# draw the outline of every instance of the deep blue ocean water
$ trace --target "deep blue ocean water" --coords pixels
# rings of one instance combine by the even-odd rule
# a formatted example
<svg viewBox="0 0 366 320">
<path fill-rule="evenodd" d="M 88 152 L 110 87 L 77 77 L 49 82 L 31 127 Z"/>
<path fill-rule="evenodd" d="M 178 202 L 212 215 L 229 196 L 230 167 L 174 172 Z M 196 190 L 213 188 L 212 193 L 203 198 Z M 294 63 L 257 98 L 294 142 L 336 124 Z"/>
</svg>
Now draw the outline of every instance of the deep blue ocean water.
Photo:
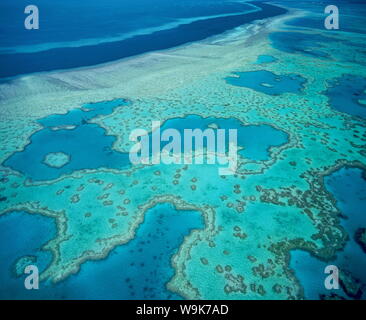
<svg viewBox="0 0 366 320">
<path fill-rule="evenodd" d="M 24 256 L 33 256 L 37 258 L 36 264 L 41 272 L 47 267 L 52 260 L 52 254 L 48 251 L 42 251 L 40 248 L 50 240 L 56 237 L 56 225 L 53 219 L 44 216 L 22 212 L 12 212 L 0 217 L 0 289 L 0 299 L 8 299 L 12 297 L 16 297 L 18 293 L 24 291 L 24 276 L 19 278 L 15 276 L 14 267 L 16 260 Z"/>
<path fill-rule="evenodd" d="M 270 37 L 273 47 L 279 50 L 294 54 L 298 54 L 307 55 L 321 59 L 329 60 L 333 59 L 339 61 L 346 62 L 350 61 L 364 65 L 364 60 L 357 57 L 352 57 L 352 55 L 342 55 L 337 44 L 341 42 L 346 44 L 352 47 L 361 54 L 365 54 L 366 44 L 359 41 L 354 41 L 351 34 L 350 37 L 343 37 L 342 40 L 313 33 L 307 33 L 308 30 L 301 28 L 307 28 L 310 30 L 318 30 L 325 31 L 324 20 L 329 15 L 323 12 L 327 5 L 335 5 L 338 7 L 340 16 L 339 21 L 340 32 L 344 33 L 365 34 L 366 16 L 366 9 L 365 2 L 361 0 L 335 0 L 331 2 L 326 0 L 312 1 L 280 0 L 280 3 L 290 8 L 303 9 L 309 12 L 308 16 L 293 19 L 286 21 L 286 25 L 293 29 L 289 32 L 284 31 L 271 33 Z M 337 31 L 333 30 L 329 30 L 330 34 Z"/>
<path fill-rule="evenodd" d="M 159 26 L 176 21 L 176 19 L 195 18 L 225 14 L 238 13 L 250 9 L 248 5 L 222 0 L 181 0 L 177 1 L 163 0 L 106 0 L 102 2 L 95 0 L 84 1 L 40 0 L 31 1 L 26 0 L 4 0 L 0 3 L 2 9 L 0 15 L 2 23 L 1 28 L 1 47 L 19 50 L 27 45 L 31 46 L 36 44 L 55 43 L 64 44 L 82 39 L 103 39 L 133 32 Z M 25 17 L 24 8 L 30 4 L 38 5 L 40 13 L 40 29 L 32 33 L 25 29 L 23 23 Z"/>
<path fill-rule="evenodd" d="M 286 22 L 286 25 L 298 27 L 305 27 L 313 29 L 319 29 L 324 30 L 324 19 L 326 15 L 324 12 L 324 8 L 329 5 L 336 5 L 338 8 L 341 15 L 340 22 L 340 27 L 342 32 L 352 32 L 364 34 L 366 32 L 363 27 L 366 21 L 366 11 L 365 2 L 362 0 L 336 0 L 330 1 L 326 0 L 310 1 L 281 0 L 281 3 L 291 6 L 312 11 L 313 15 L 304 17 L 296 18 Z"/>
<path fill-rule="evenodd" d="M 291 252 L 291 259 L 290 266 L 294 271 L 304 288 L 305 296 L 309 299 L 319 299 L 319 295 L 335 293 L 347 298 L 342 289 L 329 291 L 325 289 L 324 284 L 325 277 L 324 270 L 327 265 L 335 265 L 341 270 L 347 270 L 356 278 L 366 285 L 366 256 L 359 245 L 354 239 L 354 235 L 358 228 L 364 228 L 366 225 L 366 215 L 364 209 L 366 206 L 366 181 L 362 176 L 362 170 L 354 168 L 342 168 L 325 179 L 326 188 L 333 196 L 337 202 L 337 206 L 344 216 L 341 220 L 341 224 L 348 234 L 349 238 L 346 245 L 342 251 L 338 252 L 335 260 L 327 262 L 321 261 L 304 251 L 296 250 Z M 365 291 L 363 297 L 365 299 Z"/>
<path fill-rule="evenodd" d="M 76 68 L 104 63 L 152 51 L 161 50 L 204 39 L 210 36 L 219 34 L 254 20 L 286 13 L 285 9 L 255 1 L 256 6 L 249 4 L 224 0 L 179 0 L 175 1 L 167 0 L 123 0 L 105 0 L 102 7 L 99 1 L 78 2 L 37 0 L 32 3 L 39 6 L 40 14 L 40 30 L 24 30 L 24 7 L 30 3 L 23 0 L 15 2 L 11 0 L 3 0 L 0 5 L 0 35 L 0 78 L 12 77 L 20 74 L 71 68 Z"/>
<path fill-rule="evenodd" d="M 1 283 L 0 298 L 31 299 L 181 299 L 181 297 L 167 290 L 166 283 L 175 275 L 171 263 L 171 259 L 183 242 L 184 238 L 194 229 L 204 229 L 204 220 L 199 211 L 178 211 L 170 204 L 160 204 L 146 212 L 144 222 L 138 227 L 135 238 L 126 244 L 116 247 L 105 260 L 89 261 L 82 265 L 80 272 L 55 285 L 41 281 L 39 290 L 28 291 L 23 288 L 24 278 L 10 278 L 7 264 L 0 264 L 0 275 Z M 46 242 L 53 236 L 50 221 L 43 221 L 48 219 L 37 215 L 30 216 L 24 213 L 18 215 L 13 213 L 4 217 L 0 217 L 0 231 L 6 231 L 0 234 L 1 243 L 0 252 L 0 260 L 5 259 L 10 264 L 17 258 L 23 255 L 34 254 L 34 249 Z M 8 248 L 5 244 L 10 242 L 9 238 L 14 236 L 14 231 L 19 237 L 17 241 L 13 240 Z M 9 290 L 3 290 L 4 286 Z"/>
</svg>

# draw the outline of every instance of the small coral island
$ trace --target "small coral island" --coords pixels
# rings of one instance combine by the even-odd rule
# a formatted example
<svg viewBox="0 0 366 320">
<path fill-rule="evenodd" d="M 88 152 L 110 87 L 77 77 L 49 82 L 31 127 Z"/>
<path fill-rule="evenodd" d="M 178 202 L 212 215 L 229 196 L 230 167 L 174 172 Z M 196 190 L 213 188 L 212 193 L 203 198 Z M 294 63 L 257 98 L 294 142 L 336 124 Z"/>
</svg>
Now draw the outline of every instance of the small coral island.
<svg viewBox="0 0 366 320">
<path fill-rule="evenodd" d="M 57 152 L 53 153 L 50 153 L 46 155 L 44 160 L 43 162 L 50 167 L 56 168 L 60 168 L 64 166 L 70 162 L 70 156 L 62 152 Z"/>
</svg>

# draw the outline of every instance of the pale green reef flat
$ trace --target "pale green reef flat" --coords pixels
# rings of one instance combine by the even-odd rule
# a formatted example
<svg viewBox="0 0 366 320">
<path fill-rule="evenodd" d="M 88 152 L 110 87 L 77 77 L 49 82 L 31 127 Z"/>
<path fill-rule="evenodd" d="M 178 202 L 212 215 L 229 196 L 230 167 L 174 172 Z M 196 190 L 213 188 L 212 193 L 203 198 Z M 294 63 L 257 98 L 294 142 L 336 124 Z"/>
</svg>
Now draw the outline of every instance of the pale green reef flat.
<svg viewBox="0 0 366 320">
<path fill-rule="evenodd" d="M 268 124 L 289 134 L 289 143 L 270 150 L 270 160 L 253 162 L 242 158 L 236 176 L 219 177 L 216 165 L 160 165 L 133 167 L 127 170 L 103 169 L 79 171 L 52 181 L 38 182 L 27 181 L 24 176 L 5 167 L 0 168 L 5 177 L 0 184 L 0 194 L 8 200 L 0 202 L 0 214 L 20 210 L 52 217 L 57 221 L 57 237 L 44 245 L 43 249 L 52 251 L 54 261 L 41 275 L 41 279 L 58 282 L 77 272 L 84 261 L 103 259 L 112 249 L 133 239 L 146 211 L 160 202 L 171 202 L 179 209 L 200 211 L 205 219 L 205 229 L 192 231 L 171 260 L 176 273 L 167 285 L 168 289 L 190 299 L 303 299 L 303 289 L 289 266 L 289 250 L 304 249 L 323 259 L 330 259 L 344 246 L 346 235 L 339 222 L 339 212 L 331 195 L 324 189 L 323 177 L 345 165 L 366 169 L 365 152 L 365 121 L 332 109 L 326 96 L 327 82 L 346 74 L 366 77 L 366 69 L 340 58 L 358 54 L 345 43 L 335 53 L 331 44 L 323 49 L 331 54 L 334 60 L 323 60 L 311 56 L 288 53 L 274 49 L 269 43 L 268 32 L 281 31 L 286 20 L 304 13 L 292 10 L 289 15 L 269 20 L 197 43 L 166 51 L 153 53 L 93 68 L 25 76 L 0 86 L 0 138 L 0 163 L 26 146 L 32 133 L 42 128 L 36 120 L 55 113 L 63 113 L 88 103 L 121 98 L 129 100 L 132 104 L 116 109 L 113 114 L 92 120 L 117 138 L 114 149 L 129 152 L 128 134 L 135 128 L 150 128 L 152 120 L 165 120 L 192 114 L 208 117 L 235 118 L 247 125 Z M 278 75 L 295 73 L 307 80 L 301 94 L 289 93 L 273 96 L 242 87 L 232 86 L 223 80 L 234 73 L 264 69 Z M 271 55 L 277 60 L 263 65 L 254 63 L 260 55 Z M 343 32 L 316 31 L 343 40 Z M 364 42 L 366 37 L 359 35 L 352 40 Z"/>
<path fill-rule="evenodd" d="M 67 164 L 68 163 L 70 158 L 69 155 L 66 154 L 62 152 L 59 152 L 55 153 L 51 153 L 47 154 L 44 160 L 44 163 L 49 166 L 51 167 L 60 168 Z"/>
</svg>

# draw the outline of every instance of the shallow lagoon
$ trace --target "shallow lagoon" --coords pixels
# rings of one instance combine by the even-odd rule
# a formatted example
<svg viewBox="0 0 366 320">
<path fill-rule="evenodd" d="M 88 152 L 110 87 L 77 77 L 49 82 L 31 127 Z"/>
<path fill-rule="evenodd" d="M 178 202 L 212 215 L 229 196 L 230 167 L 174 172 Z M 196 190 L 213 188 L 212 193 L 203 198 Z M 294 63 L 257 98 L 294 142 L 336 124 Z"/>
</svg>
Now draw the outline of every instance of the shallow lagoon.
<svg viewBox="0 0 366 320">
<path fill-rule="evenodd" d="M 366 92 L 365 94 L 366 86 L 366 78 L 350 75 L 343 75 L 342 77 L 336 80 L 331 82 L 329 89 L 324 93 L 328 96 L 330 103 L 331 107 L 341 112 L 343 112 L 353 116 L 357 116 L 362 118 L 366 118 Z"/>
<path fill-rule="evenodd" d="M 345 217 L 341 219 L 341 225 L 347 232 L 349 236 L 349 240 L 343 250 L 337 253 L 336 259 L 327 263 L 319 260 L 308 253 L 303 251 L 297 250 L 291 252 L 291 258 L 290 267 L 294 270 L 296 275 L 304 289 L 306 298 L 311 299 L 319 299 L 320 294 L 328 295 L 334 293 L 342 296 L 348 298 L 342 289 L 329 291 L 325 289 L 324 284 L 325 277 L 324 270 L 326 266 L 332 264 L 337 266 L 341 270 L 346 270 L 350 271 L 352 275 L 362 281 L 366 285 L 366 278 L 364 270 L 366 269 L 366 256 L 359 245 L 354 241 L 354 236 L 357 229 L 366 226 L 366 216 L 363 209 L 366 204 L 365 193 L 366 195 L 366 182 L 362 175 L 362 170 L 353 168 L 351 169 L 343 168 L 325 178 L 326 189 L 334 196 L 337 201 L 337 206 Z"/>
<path fill-rule="evenodd" d="M 26 256 L 36 257 L 36 261 L 31 264 L 36 264 L 41 272 L 44 270 L 52 260 L 52 254 L 48 251 L 42 251 L 40 248 L 56 236 L 56 225 L 52 219 L 44 216 L 22 212 L 12 212 L 0 217 L 0 285 L 2 289 L 0 292 L 0 299 L 12 298 L 16 298 L 27 292 L 23 286 L 25 276 L 16 277 L 14 266 L 18 258 Z"/>
<path fill-rule="evenodd" d="M 227 77 L 226 80 L 231 85 L 249 88 L 269 95 L 277 95 L 285 93 L 300 93 L 306 80 L 299 75 L 292 74 L 288 75 L 277 75 L 269 71 L 265 70 L 258 70 L 260 71 L 238 72 L 234 72 L 235 77 Z"/>
<path fill-rule="evenodd" d="M 114 150 L 113 147 L 116 137 L 106 135 L 106 131 L 98 125 L 87 121 L 99 115 L 111 113 L 124 100 L 118 100 L 85 106 L 81 109 L 76 109 L 64 115 L 53 115 L 39 121 L 42 125 L 49 126 L 33 134 L 30 139 L 31 143 L 21 152 L 16 152 L 3 164 L 21 172 L 33 180 L 51 180 L 78 170 L 86 169 L 109 168 L 121 169 L 126 168 L 130 165 L 129 153 L 124 153 Z M 260 161 L 269 160 L 269 147 L 274 146 L 280 146 L 288 142 L 288 134 L 267 125 L 256 125 L 244 126 L 238 119 L 203 118 L 196 115 L 190 115 L 183 118 L 168 119 L 161 127 L 161 131 L 172 128 L 177 129 L 183 138 L 184 129 L 207 129 L 213 124 L 222 129 L 238 129 L 238 145 L 245 148 L 238 153 L 251 160 Z M 55 153 L 60 153 L 69 156 L 69 161 L 60 167 L 47 165 L 46 158 Z M 70 126 L 75 126 L 71 129 L 55 129 L 55 127 Z M 161 147 L 168 143 L 162 143 Z M 152 136 L 150 133 L 150 141 Z"/>
<path fill-rule="evenodd" d="M 288 53 L 297 54 L 309 55 L 313 57 L 320 58 L 331 58 L 329 53 L 324 45 L 330 42 L 337 42 L 334 38 L 327 37 L 317 34 L 310 34 L 299 32 L 274 32 L 270 34 L 270 39 L 274 48 Z"/>
<path fill-rule="evenodd" d="M 259 55 L 257 59 L 256 64 L 260 64 L 271 63 L 276 61 L 278 60 L 274 57 L 270 55 Z"/>
<path fill-rule="evenodd" d="M 173 128 L 178 130 L 183 137 L 184 129 L 199 129 L 204 130 L 213 126 L 218 129 L 223 129 L 227 130 L 234 129 L 238 130 L 238 146 L 244 147 L 244 150 L 239 151 L 240 155 L 255 161 L 261 161 L 270 160 L 269 149 L 272 146 L 279 146 L 288 142 L 288 134 L 269 125 L 249 125 L 245 126 L 242 122 L 234 118 L 219 118 L 211 117 L 205 118 L 195 115 L 189 115 L 183 118 L 178 118 L 170 119 L 162 125 L 161 130 Z M 225 141 L 229 141 L 227 137 Z"/>
<path fill-rule="evenodd" d="M 9 291 L 1 291 L 8 297 L 19 299 L 148 299 L 181 299 L 181 297 L 167 290 L 166 283 L 175 275 L 171 263 L 171 258 L 177 251 L 186 236 L 194 229 L 204 228 L 204 222 L 200 212 L 196 211 L 178 211 L 170 204 L 159 204 L 146 212 L 144 221 L 139 227 L 136 232 L 135 238 L 126 244 L 117 247 L 110 253 L 106 259 L 98 261 L 88 261 L 81 266 L 80 272 L 55 285 L 48 283 L 41 282 L 39 290 L 28 291 L 23 288 L 23 279 L 8 279 L 9 273 L 1 273 L 0 277 L 9 287 Z M 29 233 L 24 232 L 22 237 L 17 241 L 22 246 L 38 247 L 51 236 L 47 231 L 48 226 L 38 221 L 46 218 L 39 216 L 32 216 L 37 218 L 37 223 L 31 222 L 35 226 L 34 233 L 38 232 L 43 235 L 37 238 L 37 244 L 28 241 Z M 6 261 L 12 261 L 18 255 L 31 254 L 29 250 L 14 250 L 14 243 L 10 253 L 15 257 L 6 257 Z M 27 219 L 21 220 L 23 224 L 13 224 L 6 235 L 11 231 L 13 233 L 19 225 L 27 226 Z M 2 247 L 0 253 L 2 257 L 10 251 Z M 4 225 L 0 217 L 0 229 Z M 27 218 L 18 216 L 13 220 Z M 5 234 L 0 233 L 2 240 Z"/>
<path fill-rule="evenodd" d="M 128 243 L 114 249 L 107 259 L 95 262 L 91 261 L 83 265 L 80 273 L 67 279 L 65 286 L 83 288 L 77 292 L 73 290 L 69 298 L 94 299 L 179 299 L 180 297 L 166 290 L 166 283 L 174 276 L 174 270 L 171 265 L 171 258 L 177 251 L 186 236 L 194 229 L 204 228 L 204 223 L 200 212 L 192 211 L 178 211 L 170 204 L 160 204 L 146 212 L 144 221 L 137 230 L 135 238 Z"/>
<path fill-rule="evenodd" d="M 116 99 L 114 100 L 106 101 L 95 103 L 86 104 L 81 107 L 83 108 L 76 108 L 72 110 L 65 114 L 57 114 L 51 115 L 45 118 L 38 120 L 39 123 L 45 127 L 77 126 L 79 125 L 86 124 L 86 122 L 98 116 L 106 115 L 110 114 L 117 108 L 123 106 L 128 106 L 129 102 L 123 99 Z"/>
<path fill-rule="evenodd" d="M 5 161 L 5 165 L 23 173 L 33 180 L 49 180 L 57 178 L 64 174 L 69 174 L 75 171 L 85 169 L 91 169 L 103 167 L 110 168 L 119 168 L 129 165 L 129 155 L 111 149 L 117 137 L 106 135 L 106 130 L 95 124 L 87 122 L 87 121 L 99 115 L 106 115 L 112 113 L 116 107 L 127 105 L 127 102 L 121 99 L 116 100 L 84 105 L 82 109 L 77 108 L 65 114 L 59 115 L 52 115 L 38 121 L 46 127 L 30 136 L 30 142 L 22 152 L 17 152 Z M 62 153 L 69 156 L 69 160 L 66 164 L 59 168 L 47 165 L 45 160 L 51 153 Z M 63 126 L 72 126 L 72 129 L 64 129 Z"/>
</svg>

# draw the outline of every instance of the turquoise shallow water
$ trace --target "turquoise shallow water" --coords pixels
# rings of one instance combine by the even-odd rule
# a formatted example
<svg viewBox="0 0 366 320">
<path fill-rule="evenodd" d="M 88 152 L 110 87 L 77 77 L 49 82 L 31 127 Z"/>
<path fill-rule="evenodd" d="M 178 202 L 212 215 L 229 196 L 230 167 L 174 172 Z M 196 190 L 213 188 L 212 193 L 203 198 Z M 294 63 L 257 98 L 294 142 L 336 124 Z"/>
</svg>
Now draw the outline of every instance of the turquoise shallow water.
<svg viewBox="0 0 366 320">
<path fill-rule="evenodd" d="M 17 299 L 181 299 L 181 297 L 167 290 L 166 283 L 173 277 L 174 273 L 171 263 L 172 256 L 182 243 L 185 236 L 189 235 L 192 229 L 204 229 L 204 222 L 200 212 L 192 211 L 178 211 L 170 204 L 160 204 L 146 212 L 144 221 L 137 230 L 135 238 L 126 244 L 117 247 L 110 253 L 106 259 L 99 261 L 90 261 L 83 264 L 79 273 L 56 285 L 41 282 L 39 291 L 26 291 L 23 286 L 23 279 L 13 279 L 9 277 L 9 272 L 1 272 L 2 288 L 7 287 L 8 291 L 0 290 L 0 298 L 12 296 Z M 0 230 L 9 228 L 7 233 L 0 233 L 1 240 L 5 240 L 9 243 L 10 233 L 20 235 L 17 242 L 13 242 L 8 248 L 4 246 L 0 246 L 0 258 L 10 262 L 22 255 L 34 253 L 34 247 L 39 247 L 53 235 L 47 230 L 52 230 L 46 218 L 34 215 L 29 218 L 26 214 L 11 214 L 11 215 L 0 218 Z M 32 229 L 31 235 L 27 230 Z M 5 269 L 4 263 L 0 268 Z"/>
<path fill-rule="evenodd" d="M 291 261 L 290 266 L 294 271 L 304 288 L 305 296 L 309 299 L 319 299 L 319 295 L 335 293 L 349 299 L 342 289 L 327 291 L 324 286 L 325 275 L 324 270 L 327 265 L 335 265 L 341 270 L 347 270 L 356 278 L 366 285 L 366 277 L 365 273 L 366 267 L 366 256 L 359 245 L 354 239 L 355 234 L 358 228 L 366 227 L 366 215 L 363 208 L 366 206 L 366 181 L 362 176 L 362 170 L 353 168 L 352 169 L 342 168 L 325 179 L 326 189 L 336 198 L 337 206 L 344 216 L 341 220 L 341 224 L 350 238 L 342 251 L 337 253 L 336 259 L 332 261 L 326 262 L 321 261 L 305 252 L 297 250 L 291 252 Z"/>
<path fill-rule="evenodd" d="M 23 151 L 15 153 L 4 162 L 5 165 L 23 173 L 33 180 L 50 180 L 75 171 L 84 169 L 111 168 L 121 169 L 130 166 L 129 153 L 124 153 L 114 150 L 113 147 L 116 137 L 107 135 L 105 129 L 96 124 L 87 122 L 96 116 L 110 114 L 118 106 L 125 107 L 126 101 L 118 99 L 90 105 L 85 105 L 80 109 L 76 109 L 64 115 L 52 115 L 39 121 L 45 128 L 33 134 L 30 138 L 31 142 Z M 184 118 L 175 118 L 167 120 L 161 127 L 161 131 L 173 128 L 179 131 L 183 138 L 185 129 L 208 129 L 210 124 L 215 124 L 222 129 L 238 129 L 238 145 L 246 148 L 238 153 L 252 160 L 269 160 L 269 147 L 274 146 L 279 146 L 288 142 L 287 134 L 268 125 L 248 126 L 243 126 L 241 122 L 235 119 L 205 118 L 193 115 L 189 115 Z M 59 168 L 50 166 L 43 161 L 49 153 L 63 153 L 69 156 L 69 162 Z M 55 129 L 55 127 L 70 126 L 76 126 L 72 129 Z M 167 142 L 160 145 L 162 149 Z M 150 141 L 152 136 L 150 133 Z"/>
<path fill-rule="evenodd" d="M 303 86 L 306 81 L 304 78 L 299 75 L 277 75 L 269 71 L 263 70 L 258 71 L 244 72 L 235 72 L 236 77 L 229 77 L 225 79 L 231 85 L 249 88 L 269 95 L 277 95 L 285 93 L 298 93 L 302 90 Z"/>
<path fill-rule="evenodd" d="M 75 171 L 84 169 L 105 168 L 121 168 L 129 163 L 129 155 L 112 150 L 111 147 L 117 138 L 107 135 L 105 130 L 97 125 L 93 124 L 87 124 L 71 130 L 59 130 L 55 131 L 47 128 L 34 134 L 31 139 L 31 143 L 24 152 L 20 152 L 12 156 L 5 164 L 25 174 L 34 180 L 48 180 L 57 178 L 64 174 L 69 174 Z M 70 161 L 60 168 L 51 167 L 44 163 L 45 157 L 50 153 L 57 153 L 59 152 L 65 153 L 70 157 Z"/>
<path fill-rule="evenodd" d="M 13 154 L 10 158 L 5 161 L 5 165 L 9 166 L 25 174 L 34 180 L 47 180 L 57 178 L 64 174 L 69 174 L 77 170 L 98 168 L 102 167 L 109 168 L 121 168 L 129 164 L 129 159 L 128 154 L 118 152 L 112 149 L 113 144 L 116 140 L 116 137 L 106 135 L 106 130 L 98 125 L 87 122 L 96 116 L 110 114 L 118 106 L 124 106 L 128 103 L 120 98 L 115 100 L 84 105 L 82 109 L 75 109 L 63 115 L 52 115 L 39 121 L 45 128 L 33 134 L 30 138 L 31 142 L 26 147 L 24 151 Z M 62 152 L 69 156 L 69 162 L 60 168 L 51 167 L 44 162 L 46 156 L 50 153 L 57 153 Z M 55 127 L 69 126 L 71 125 L 76 127 L 72 129 L 59 129 L 55 130 Z"/>
<path fill-rule="evenodd" d="M 7 261 L 0 265 L 0 298 L 89 299 L 178 299 L 182 298 L 166 290 L 165 285 L 174 274 L 171 264 L 171 258 L 192 228 L 204 228 L 200 213 L 176 211 L 171 205 L 160 205 L 147 212 L 145 220 L 137 230 L 135 239 L 124 245 L 114 248 L 105 260 L 84 262 L 79 273 L 54 286 L 49 283 L 42 283 L 40 292 L 24 291 L 23 277 L 15 278 L 11 271 L 15 260 L 24 255 L 34 255 L 42 271 L 52 259 L 50 253 L 39 250 L 47 241 L 55 237 L 55 227 L 52 219 L 20 212 L 12 212 L 0 218 L 0 261 Z M 348 125 L 365 120 L 365 77 L 346 74 L 336 79 L 330 71 L 340 67 L 348 73 L 363 74 L 365 46 L 352 32 L 364 33 L 365 7 L 362 2 L 348 11 L 348 0 L 342 7 L 342 34 L 333 33 L 332 37 L 323 36 L 324 2 L 283 1 L 298 8 L 311 9 L 317 17 L 308 17 L 289 22 L 286 28 L 296 26 L 296 32 L 275 32 L 270 34 L 271 45 L 278 51 L 262 52 L 255 63 L 273 68 L 280 76 L 266 70 L 237 73 L 226 79 L 232 85 L 251 89 L 270 96 L 290 93 L 291 102 L 305 98 L 316 107 L 320 95 L 329 97 L 329 107 L 360 119 L 348 119 Z M 148 31 L 147 35 L 124 42 L 98 46 L 97 41 L 110 39 L 118 33 L 121 26 L 133 31 L 146 22 L 146 27 L 160 26 L 180 18 L 197 18 L 207 14 L 234 13 L 242 4 L 228 2 L 218 6 L 219 0 L 183 1 L 185 5 L 191 2 L 191 8 L 180 11 L 176 9 L 178 1 L 164 0 L 165 11 L 157 17 L 158 5 L 147 16 L 143 6 L 137 10 L 142 21 L 131 14 L 131 22 L 120 18 L 117 11 L 98 21 L 98 11 L 80 16 L 80 11 L 73 12 L 76 18 L 67 25 L 68 31 L 56 33 L 48 28 L 42 28 L 35 38 L 27 37 L 31 50 L 28 54 L 18 42 L 20 34 L 0 32 L 0 39 L 10 41 L 5 45 L 13 47 L 15 54 L 0 52 L 1 75 L 6 76 L 64 67 L 77 67 L 121 58 L 121 53 L 131 55 L 185 43 L 216 34 L 247 22 L 242 15 L 232 18 L 227 16 L 209 21 L 192 21 L 185 26 L 158 32 Z M 128 155 L 112 149 L 116 137 L 106 135 L 105 129 L 89 121 L 98 116 L 111 114 L 117 107 L 128 108 L 129 102 L 118 99 L 83 106 L 63 115 L 51 115 L 38 121 L 44 128 L 30 136 L 31 142 L 22 152 L 16 152 L 3 164 L 16 170 L 34 180 L 49 180 L 83 169 L 110 168 L 121 169 L 129 166 Z M 315 142 L 325 133 L 340 146 L 349 148 L 353 154 L 343 150 L 351 160 L 359 158 L 359 149 L 349 143 L 362 139 L 353 139 L 352 129 L 342 125 L 343 117 L 324 106 L 326 111 L 318 120 L 334 128 L 322 131 L 312 114 L 303 114 L 286 105 L 288 95 L 279 103 L 272 104 L 277 110 L 274 118 L 269 110 L 256 106 L 253 112 L 291 130 L 307 146 L 291 149 L 275 166 L 268 169 L 265 176 L 253 175 L 242 181 L 232 180 L 243 188 L 242 197 L 258 194 L 252 186 L 261 185 L 276 191 L 291 184 L 307 185 L 299 176 L 303 173 L 299 168 L 306 156 L 310 163 L 304 170 L 334 163 L 336 153 L 327 153 L 326 147 Z M 292 251 L 290 265 L 303 287 L 307 298 L 318 299 L 320 294 L 331 294 L 324 287 L 324 267 L 334 263 L 365 283 L 366 256 L 354 239 L 355 230 L 366 225 L 364 212 L 366 188 L 360 170 L 343 168 L 325 179 L 326 189 L 337 199 L 337 205 L 344 215 L 340 222 L 349 235 L 349 240 L 333 261 L 323 262 L 303 251 Z M 190 115 L 181 118 L 173 118 L 163 124 L 162 130 L 173 128 L 182 133 L 184 129 L 205 129 L 214 125 L 219 128 L 239 130 L 239 145 L 245 147 L 241 155 L 252 160 L 269 160 L 269 147 L 283 145 L 289 138 L 286 133 L 265 124 L 243 126 L 236 118 L 202 117 Z M 258 201 L 252 217 L 248 216 L 247 228 L 243 228 L 250 241 L 254 232 L 260 231 L 272 243 L 278 227 L 290 230 L 287 219 L 260 221 L 263 204 Z M 220 297 L 226 297 L 223 284 L 216 285 L 213 268 L 209 274 L 192 260 L 190 280 L 197 289 L 207 296 L 206 287 Z M 218 222 L 234 219 L 241 223 L 241 215 L 228 207 L 240 197 L 230 193 L 233 185 L 227 185 L 228 202 L 220 200 L 217 209 Z M 232 251 L 226 263 L 236 265 L 235 270 L 244 276 L 246 284 L 267 282 L 259 277 L 253 280 L 251 267 L 244 273 L 241 243 L 239 248 L 231 247 Z M 306 62 L 319 66 L 319 74 L 330 89 L 305 97 L 302 91 L 306 77 L 314 79 L 314 70 Z M 7 189 L 5 198 L 0 188 L 0 204 L 16 206 L 21 201 L 37 199 L 26 193 L 37 193 L 38 187 L 21 187 L 13 191 L 23 195 L 11 197 Z M 64 152 L 70 156 L 70 162 L 61 168 L 51 168 L 44 163 L 45 156 L 52 152 Z M 247 242 L 258 263 L 267 263 L 268 248 L 255 240 Z M 218 252 L 232 239 L 232 232 L 224 225 L 224 230 L 215 239 Z M 195 203 L 200 201 L 200 181 L 196 192 L 178 192 L 186 199 Z M 291 58 L 301 62 L 301 76 L 286 73 L 288 68 L 292 69 Z M 137 176 L 141 185 L 162 183 L 151 176 Z M 305 237 L 305 229 L 302 224 L 297 231 L 283 235 L 290 238 Z M 47 194 L 43 187 L 41 203 L 54 201 L 55 192 Z M 207 98 L 207 107 L 211 103 L 218 106 L 214 98 L 231 101 L 232 97 L 224 95 Z M 199 99 L 206 103 L 204 94 L 212 94 L 214 88 L 202 86 Z M 81 47 L 62 48 L 63 44 L 81 40 Z M 267 297 L 285 297 L 273 294 L 272 285 L 267 285 Z M 223 182 L 202 173 L 211 184 L 219 184 Z M 59 190 L 71 191 L 77 185 L 65 186 L 60 183 Z M 320 159 L 318 147 L 324 148 L 324 153 L 331 159 Z M 215 255 L 211 249 L 201 253 L 211 260 Z M 286 276 L 280 273 L 273 276 L 273 280 L 281 282 Z M 64 128 L 53 130 L 58 126 L 77 126 L 69 131 Z M 73 219 L 69 211 L 67 198 L 65 209 L 69 219 Z M 209 197 L 202 202 L 212 204 L 217 200 Z M 273 210 L 281 209 L 287 215 L 287 207 L 274 206 Z M 292 158 L 297 165 L 292 168 L 286 165 Z M 313 149 L 306 144 L 308 139 L 314 139 Z M 239 297 L 262 297 L 250 294 L 249 285 L 247 294 Z M 341 290 L 333 292 L 347 298 L 346 294 Z M 89 28 L 88 21 L 96 21 L 95 27 Z M 195 97 L 197 88 L 186 93 Z M 70 247 L 77 248 L 78 244 L 70 242 Z M 75 223 L 71 227 L 79 230 L 79 224 Z M 285 117 L 290 121 L 286 123 L 278 115 Z M 18 14 L 23 22 L 23 9 Z M 75 208 L 82 207 L 81 203 L 74 203 Z M 260 230 L 251 229 L 251 222 Z M 0 31 L 10 24 L 0 25 Z M 300 128 L 305 122 L 309 129 Z M 55 45 L 48 40 L 59 40 Z M 259 98 L 272 99 L 259 94 Z M 188 186 L 179 185 L 182 191 Z M 92 47 L 86 43 L 94 40 Z M 42 30 L 51 31 L 47 36 Z M 82 3 L 72 9 L 83 7 Z M 166 98 L 158 96 L 155 101 Z M 347 47 L 348 53 L 341 51 Z M 125 119 L 119 118 L 122 125 Z"/>
<path fill-rule="evenodd" d="M 100 103 L 86 104 L 81 107 L 83 108 L 76 108 L 72 110 L 65 114 L 59 114 L 51 115 L 45 118 L 38 120 L 41 125 L 45 127 L 70 126 L 78 126 L 84 124 L 88 121 L 98 116 L 106 115 L 111 114 L 117 107 L 124 106 L 128 108 L 129 102 L 123 99 L 115 99 L 115 100 L 99 102 Z"/>
</svg>

